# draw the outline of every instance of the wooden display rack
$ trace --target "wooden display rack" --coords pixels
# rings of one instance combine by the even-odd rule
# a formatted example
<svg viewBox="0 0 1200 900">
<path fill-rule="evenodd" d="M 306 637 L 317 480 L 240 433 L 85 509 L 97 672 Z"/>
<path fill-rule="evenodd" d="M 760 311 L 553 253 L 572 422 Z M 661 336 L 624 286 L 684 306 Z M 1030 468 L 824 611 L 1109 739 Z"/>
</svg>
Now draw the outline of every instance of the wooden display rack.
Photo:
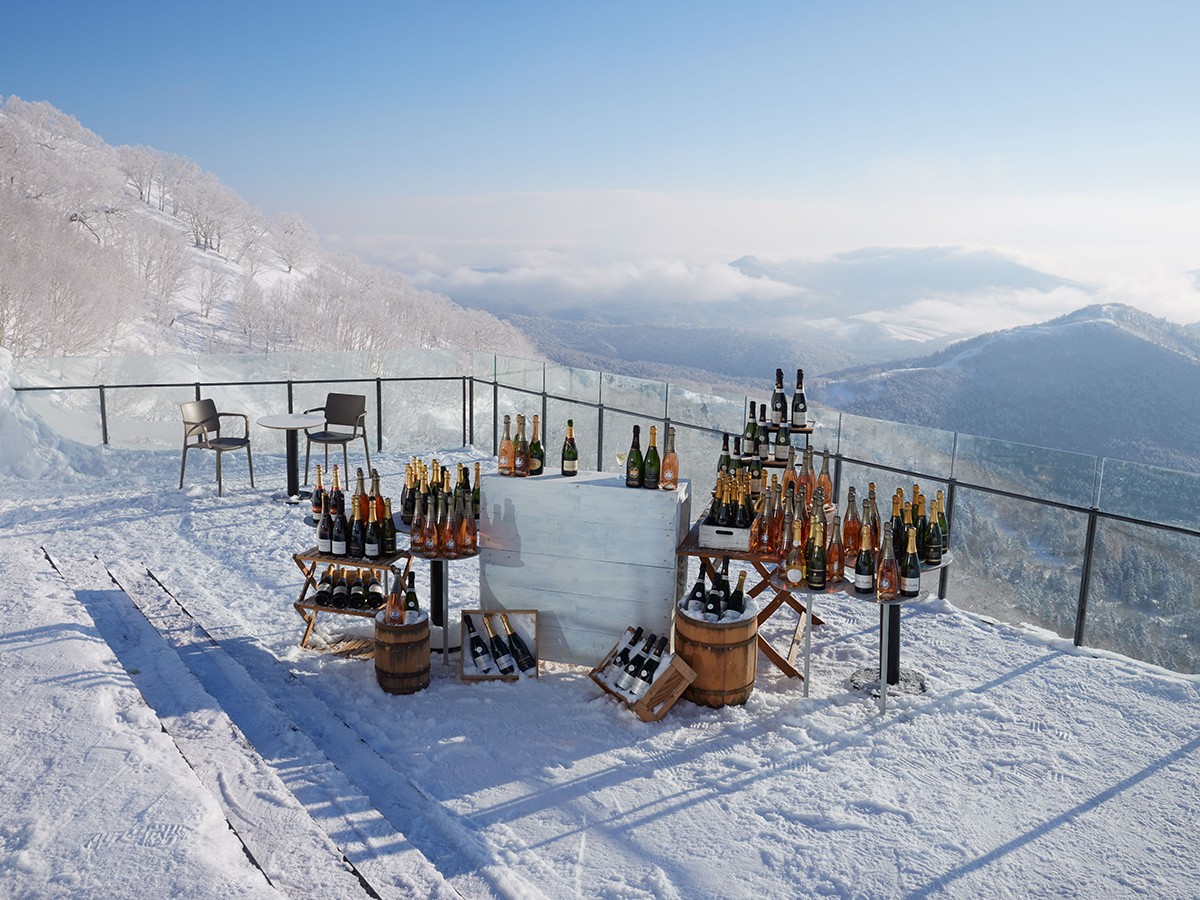
<svg viewBox="0 0 1200 900">
<path fill-rule="evenodd" d="M 634 629 L 630 626 L 599 663 L 589 673 L 592 680 L 607 693 L 615 697 L 646 722 L 660 721 L 683 693 L 697 677 L 697 673 L 677 654 L 673 655 L 665 670 L 658 672 L 652 684 L 645 694 L 632 704 L 628 695 L 614 689 L 601 678 L 600 674 L 609 664 L 618 651 L 632 636 Z"/>
<path fill-rule="evenodd" d="M 402 560 L 406 561 L 400 577 L 405 578 L 412 565 L 412 555 L 406 550 L 382 557 L 377 560 L 355 559 L 322 553 L 315 547 L 293 555 L 293 559 L 305 577 L 298 600 L 292 605 L 307 625 L 299 645 L 306 648 L 320 612 L 374 619 L 378 609 L 348 609 L 332 607 L 304 601 L 311 587 L 315 593 L 317 569 L 324 564 L 346 566 L 375 572 L 383 586 L 385 595 L 390 591 L 390 576 L 392 567 Z"/>
<path fill-rule="evenodd" d="M 771 587 L 770 582 L 777 560 L 754 553 L 701 547 L 699 540 L 700 522 L 696 522 L 675 551 L 678 556 L 696 556 L 710 582 L 715 583 L 718 577 L 718 568 L 714 561 L 726 556 L 730 559 L 749 562 L 761 579 L 746 591 L 746 597 L 756 598 L 770 587 L 775 596 L 764 605 L 757 617 L 759 632 L 757 639 L 759 648 L 768 659 L 788 677 L 804 680 L 804 674 L 796 668 L 795 661 L 797 644 L 803 632 L 808 614 L 807 606 L 787 591 Z M 793 609 L 798 615 L 797 625 L 791 637 L 791 646 L 786 657 L 775 649 L 762 634 L 762 627 L 784 604 Z M 823 623 L 815 614 L 811 620 L 814 627 Z"/>
</svg>

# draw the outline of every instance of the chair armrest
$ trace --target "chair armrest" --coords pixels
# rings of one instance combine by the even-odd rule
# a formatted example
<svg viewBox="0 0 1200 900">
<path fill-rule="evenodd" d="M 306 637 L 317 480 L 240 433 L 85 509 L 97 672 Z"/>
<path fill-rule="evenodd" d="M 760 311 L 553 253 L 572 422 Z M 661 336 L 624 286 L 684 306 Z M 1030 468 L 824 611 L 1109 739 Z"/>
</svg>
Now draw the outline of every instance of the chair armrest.
<svg viewBox="0 0 1200 900">
<path fill-rule="evenodd" d="M 248 438 L 249 434 L 248 425 L 248 415 L 239 413 L 218 412 L 217 414 L 218 418 L 227 417 L 237 417 L 243 419 L 244 429 L 243 437 Z"/>
<path fill-rule="evenodd" d="M 302 411 L 306 414 L 320 411 L 321 412 L 325 412 L 325 406 L 319 406 Z"/>
</svg>

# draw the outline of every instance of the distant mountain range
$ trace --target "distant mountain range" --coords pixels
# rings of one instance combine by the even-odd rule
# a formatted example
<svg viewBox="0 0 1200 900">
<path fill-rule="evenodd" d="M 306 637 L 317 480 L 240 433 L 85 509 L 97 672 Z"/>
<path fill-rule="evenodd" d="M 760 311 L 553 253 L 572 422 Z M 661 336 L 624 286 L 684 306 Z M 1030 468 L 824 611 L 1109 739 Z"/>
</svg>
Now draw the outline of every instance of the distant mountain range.
<svg viewBox="0 0 1200 900">
<path fill-rule="evenodd" d="M 863 366 L 815 378 L 809 395 L 820 403 L 853 414 L 951 430 L 987 437 L 1200 472 L 1200 330 L 1170 323 L 1123 304 L 1091 305 L 1045 323 L 980 335 L 921 358 L 891 364 Z"/>
</svg>

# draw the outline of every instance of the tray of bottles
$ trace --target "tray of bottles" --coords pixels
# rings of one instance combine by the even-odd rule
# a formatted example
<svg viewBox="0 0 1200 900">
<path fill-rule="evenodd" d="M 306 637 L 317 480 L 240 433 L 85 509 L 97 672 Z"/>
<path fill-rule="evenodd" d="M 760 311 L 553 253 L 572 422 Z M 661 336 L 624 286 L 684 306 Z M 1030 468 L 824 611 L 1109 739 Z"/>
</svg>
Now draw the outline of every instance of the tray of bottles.
<svg viewBox="0 0 1200 900">
<path fill-rule="evenodd" d="M 465 681 L 514 681 L 538 677 L 538 614 L 536 610 L 487 610 L 478 609 L 461 611 L 461 679 Z"/>
<path fill-rule="evenodd" d="M 643 629 L 629 627 L 596 667 L 588 674 L 599 687 L 629 708 L 642 720 L 648 722 L 661 720 L 684 692 L 696 680 L 697 674 L 678 654 L 667 652 L 667 638 L 660 638 L 656 645 L 652 634 L 642 643 Z M 652 660 L 653 664 L 648 673 L 646 662 Z M 618 664 L 621 659 L 628 659 L 625 665 Z M 628 667 L 632 664 L 637 671 L 631 672 Z"/>
<path fill-rule="evenodd" d="M 700 520 L 698 531 L 698 546 L 705 549 L 726 550 L 745 552 L 749 552 L 753 519 L 750 527 L 740 528 L 729 526 L 707 525 L 708 509 Z"/>
</svg>

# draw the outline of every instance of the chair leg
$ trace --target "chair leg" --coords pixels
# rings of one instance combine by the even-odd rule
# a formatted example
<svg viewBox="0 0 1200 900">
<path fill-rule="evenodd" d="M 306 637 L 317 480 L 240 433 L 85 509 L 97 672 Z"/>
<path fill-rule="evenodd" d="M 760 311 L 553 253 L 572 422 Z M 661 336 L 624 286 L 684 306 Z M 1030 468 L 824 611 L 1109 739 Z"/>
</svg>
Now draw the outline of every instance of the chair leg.
<svg viewBox="0 0 1200 900">
<path fill-rule="evenodd" d="M 184 480 L 184 473 L 186 465 L 186 455 L 188 447 L 184 446 L 182 455 L 181 464 L 181 470 L 179 487 L 182 491 Z"/>
<path fill-rule="evenodd" d="M 219 450 L 216 454 L 216 474 L 218 485 L 218 495 L 223 497 L 222 472 L 222 454 Z"/>
<path fill-rule="evenodd" d="M 246 447 L 247 451 L 250 480 L 252 488 L 255 488 L 252 457 L 251 447 L 248 443 Z"/>
<path fill-rule="evenodd" d="M 305 476 L 304 483 L 309 484 L 309 469 L 311 446 L 311 440 L 306 437 L 306 448 L 305 471 Z"/>
</svg>

